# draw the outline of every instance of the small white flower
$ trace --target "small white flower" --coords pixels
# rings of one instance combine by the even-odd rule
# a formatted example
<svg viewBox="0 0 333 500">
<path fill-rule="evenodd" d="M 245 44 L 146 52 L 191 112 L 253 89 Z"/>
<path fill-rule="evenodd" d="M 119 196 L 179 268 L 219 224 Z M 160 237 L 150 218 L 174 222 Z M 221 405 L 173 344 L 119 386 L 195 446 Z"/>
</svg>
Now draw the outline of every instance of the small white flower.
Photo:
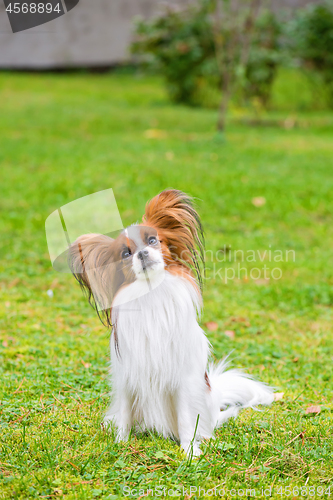
<svg viewBox="0 0 333 500">
<path fill-rule="evenodd" d="M 51 298 L 53 298 L 54 294 L 52 289 L 48 289 L 50 290 L 47 290 L 47 295 Z"/>
</svg>

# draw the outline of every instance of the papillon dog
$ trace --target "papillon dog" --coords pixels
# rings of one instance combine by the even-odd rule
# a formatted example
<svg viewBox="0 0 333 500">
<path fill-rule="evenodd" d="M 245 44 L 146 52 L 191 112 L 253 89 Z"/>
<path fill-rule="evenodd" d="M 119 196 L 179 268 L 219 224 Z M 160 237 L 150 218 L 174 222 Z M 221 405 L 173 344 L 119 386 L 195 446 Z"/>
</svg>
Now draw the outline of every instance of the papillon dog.
<svg viewBox="0 0 333 500">
<path fill-rule="evenodd" d="M 227 369 L 227 360 L 207 365 L 212 348 L 198 321 L 202 305 L 202 265 L 204 261 L 204 242 L 202 226 L 191 198 L 182 192 L 170 189 L 162 192 L 147 203 L 142 222 L 124 229 L 115 239 L 105 235 L 90 234 L 81 236 L 70 248 L 70 263 L 73 274 L 88 293 L 90 301 L 95 307 L 105 324 L 111 327 L 111 404 L 104 419 L 104 426 L 115 425 L 117 440 L 127 440 L 132 428 L 138 431 L 152 430 L 178 440 L 186 453 L 196 456 L 200 454 L 200 442 L 213 436 L 214 430 L 228 419 L 236 416 L 241 408 L 272 404 L 274 391 L 266 385 L 235 369 Z"/>
</svg>

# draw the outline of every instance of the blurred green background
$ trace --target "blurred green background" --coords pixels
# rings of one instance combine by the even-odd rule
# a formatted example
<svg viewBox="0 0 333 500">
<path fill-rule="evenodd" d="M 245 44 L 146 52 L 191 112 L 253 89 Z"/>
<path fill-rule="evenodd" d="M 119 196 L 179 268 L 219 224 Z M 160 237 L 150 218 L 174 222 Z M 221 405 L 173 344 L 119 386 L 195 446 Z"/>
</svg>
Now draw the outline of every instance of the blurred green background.
<svg viewBox="0 0 333 500">
<path fill-rule="evenodd" d="M 276 489 L 287 485 L 328 489 L 332 479 L 332 315 L 333 293 L 332 252 L 332 192 L 333 114 L 327 101 L 315 98 L 325 90 L 298 67 L 278 67 L 268 107 L 260 107 L 260 120 L 256 108 L 235 97 L 231 100 L 225 135 L 217 134 L 215 108 L 171 103 L 163 77 L 131 67 L 98 75 L 86 72 L 30 74 L 5 72 L 0 73 L 1 250 L 0 353 L 1 390 L 0 403 L 1 421 L 0 498 L 123 498 L 122 487 L 184 486 L 258 488 L 274 485 L 273 496 L 280 497 Z M 44 230 L 45 220 L 52 211 L 74 199 L 112 187 L 125 226 L 141 219 L 146 201 L 169 186 L 194 195 L 206 233 L 207 275 L 204 285 L 204 310 L 201 322 L 211 341 L 217 360 L 232 351 L 233 363 L 277 388 L 281 398 L 262 412 L 244 411 L 240 418 L 217 431 L 216 440 L 204 444 L 201 460 L 189 463 L 175 443 L 155 435 L 132 437 L 128 444 L 118 444 L 98 426 L 108 403 L 109 334 L 100 323 L 71 276 L 54 272 L 50 264 Z M 215 264 L 224 277 L 226 267 L 237 269 L 238 264 L 246 268 L 280 267 L 282 279 L 247 279 L 243 276 L 227 282 L 209 271 Z M 267 251 L 295 251 L 295 260 L 271 262 Z M 243 262 L 233 258 L 235 249 L 256 251 L 256 262 Z M 218 262 L 214 256 L 221 248 L 233 262 Z"/>
</svg>

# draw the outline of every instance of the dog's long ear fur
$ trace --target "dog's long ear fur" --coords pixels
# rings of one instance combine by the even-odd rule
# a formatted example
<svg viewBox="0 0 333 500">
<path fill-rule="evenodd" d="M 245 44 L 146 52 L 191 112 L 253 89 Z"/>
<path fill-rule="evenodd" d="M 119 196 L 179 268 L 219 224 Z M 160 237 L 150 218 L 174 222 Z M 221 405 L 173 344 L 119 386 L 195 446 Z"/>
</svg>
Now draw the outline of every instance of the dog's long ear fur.
<svg viewBox="0 0 333 500">
<path fill-rule="evenodd" d="M 204 237 L 203 230 L 199 216 L 194 207 L 193 199 L 181 191 L 170 189 L 162 192 L 147 203 L 143 222 L 157 229 L 167 244 L 173 259 L 185 265 L 194 271 L 200 286 L 202 289 L 202 265 L 204 265 Z"/>
<path fill-rule="evenodd" d="M 111 327 L 111 313 L 110 308 L 112 300 L 119 282 L 121 282 L 120 270 L 116 263 L 113 262 L 112 253 L 112 244 L 114 240 L 107 236 L 99 234 L 88 234 L 81 236 L 70 246 L 68 259 L 71 271 L 87 296 L 89 302 L 96 311 L 102 323 L 107 327 Z"/>
</svg>

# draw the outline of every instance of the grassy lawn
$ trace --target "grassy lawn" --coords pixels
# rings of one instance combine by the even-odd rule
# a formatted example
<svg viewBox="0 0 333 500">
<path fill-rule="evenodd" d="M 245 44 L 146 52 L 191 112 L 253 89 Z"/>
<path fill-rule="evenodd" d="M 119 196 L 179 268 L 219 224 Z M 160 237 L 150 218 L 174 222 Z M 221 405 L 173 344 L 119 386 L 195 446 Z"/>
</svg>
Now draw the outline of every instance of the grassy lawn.
<svg viewBox="0 0 333 500">
<path fill-rule="evenodd" d="M 230 489 L 255 489 L 257 497 L 265 496 L 261 489 L 272 487 L 273 498 L 287 498 L 286 486 L 303 486 L 303 497 L 333 491 L 332 385 L 333 221 L 333 115 L 319 110 L 313 113 L 293 110 L 294 126 L 287 119 L 286 127 L 250 127 L 237 122 L 241 110 L 232 111 L 227 135 L 223 140 L 215 135 L 216 112 L 170 105 L 159 80 L 122 75 L 57 74 L 36 75 L 1 73 L 0 78 L 1 253 L 0 324 L 1 421 L 0 498 L 57 498 L 75 499 L 122 498 L 124 485 L 133 490 L 136 498 L 159 485 L 168 490 L 177 486 L 187 488 L 187 498 L 200 497 L 193 487 L 225 489 L 225 498 L 235 497 Z M 70 201 L 112 186 L 125 226 L 141 218 L 146 200 L 167 187 L 178 188 L 196 197 L 206 233 L 207 263 L 202 324 L 211 323 L 206 329 L 217 360 L 232 351 L 233 363 L 277 388 L 282 398 L 264 411 L 248 410 L 216 432 L 216 439 L 204 444 L 201 459 L 190 462 L 175 443 L 155 434 L 133 436 L 127 444 L 115 444 L 114 437 L 101 432 L 100 422 L 108 403 L 109 334 L 99 322 L 71 275 L 56 273 L 50 266 L 43 222 L 52 211 Z M 275 115 L 284 120 L 290 117 L 282 108 Z M 305 412 L 312 405 L 320 406 L 320 413 Z M 46 295 L 51 288 L 55 297 Z"/>
</svg>

